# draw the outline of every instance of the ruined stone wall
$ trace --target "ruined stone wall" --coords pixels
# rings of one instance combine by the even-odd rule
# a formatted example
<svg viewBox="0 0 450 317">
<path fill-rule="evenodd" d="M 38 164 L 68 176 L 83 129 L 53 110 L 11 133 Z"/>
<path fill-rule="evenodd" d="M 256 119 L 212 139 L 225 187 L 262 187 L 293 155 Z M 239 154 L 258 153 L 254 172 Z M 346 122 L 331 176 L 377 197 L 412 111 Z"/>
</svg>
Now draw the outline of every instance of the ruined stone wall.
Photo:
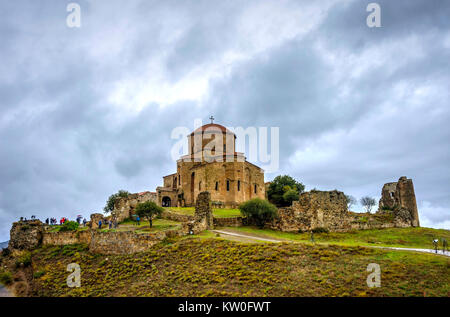
<svg viewBox="0 0 450 317">
<path fill-rule="evenodd" d="M 145 192 L 141 193 L 136 193 L 128 195 L 128 197 L 124 198 L 119 198 L 116 203 L 113 210 L 112 214 L 114 214 L 118 222 L 120 222 L 128 218 L 130 218 L 133 213 L 133 211 L 137 204 L 148 201 L 152 201 L 157 202 L 157 194 L 154 192 Z"/>
<path fill-rule="evenodd" d="M 192 221 L 194 220 L 194 216 L 190 215 L 178 214 L 178 213 L 167 210 L 164 210 L 161 215 L 161 218 L 174 221 L 183 222 Z"/>
<path fill-rule="evenodd" d="M 294 201 L 292 206 L 278 209 L 278 218 L 266 224 L 266 227 L 281 231 L 290 232 L 309 231 L 318 228 L 324 228 L 335 232 L 364 229 L 386 228 L 399 227 L 409 227 L 413 225 L 409 213 L 384 211 L 373 214 L 369 213 L 355 213 L 347 211 L 347 205 L 344 193 L 337 191 L 313 191 L 300 194 L 299 201 Z M 391 184 L 384 189 L 391 188 Z"/>
<path fill-rule="evenodd" d="M 205 230 L 214 228 L 214 221 L 212 213 L 211 202 L 211 194 L 206 191 L 199 194 L 196 200 L 196 204 L 194 217 L 193 221 L 186 222 L 182 224 L 181 231 L 185 234 L 197 234 Z"/>
<path fill-rule="evenodd" d="M 393 213 L 398 222 L 404 222 L 408 223 L 412 226 L 416 227 L 420 226 L 417 204 L 412 180 L 404 176 L 399 178 L 398 182 L 393 182 L 385 184 L 382 189 L 382 196 L 379 202 L 379 213 Z"/>
<path fill-rule="evenodd" d="M 44 232 L 43 236 L 42 245 L 58 245 L 81 244 L 90 244 L 91 240 L 91 230 L 86 230 L 84 231 L 79 231 L 57 232 Z"/>
<path fill-rule="evenodd" d="M 106 232 L 94 231 L 91 236 L 91 240 L 89 246 L 89 250 L 92 252 L 106 254 L 128 254 L 145 251 L 165 238 L 165 232 L 160 232 L 153 234 L 138 234 L 130 231 L 122 232 Z"/>
<path fill-rule="evenodd" d="M 244 224 L 244 218 L 242 217 L 234 217 L 220 218 L 214 217 L 214 227 L 236 227 L 243 226 Z"/>
<path fill-rule="evenodd" d="M 14 222 L 10 231 L 10 239 L 8 247 L 11 249 L 22 250 L 30 250 L 35 248 L 39 246 L 42 242 L 44 227 L 42 222 L 38 220 L 30 220 L 24 221 Z"/>
</svg>

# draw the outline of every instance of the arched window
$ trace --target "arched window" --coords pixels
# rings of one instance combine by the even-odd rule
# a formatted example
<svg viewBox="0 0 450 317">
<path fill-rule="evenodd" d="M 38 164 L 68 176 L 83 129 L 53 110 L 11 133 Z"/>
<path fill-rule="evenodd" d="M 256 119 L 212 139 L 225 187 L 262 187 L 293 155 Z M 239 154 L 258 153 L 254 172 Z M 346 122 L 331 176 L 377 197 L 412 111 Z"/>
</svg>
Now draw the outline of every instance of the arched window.
<svg viewBox="0 0 450 317">
<path fill-rule="evenodd" d="M 256 195 L 257 191 L 257 186 L 255 183 L 254 188 L 254 192 Z"/>
<path fill-rule="evenodd" d="M 227 180 L 227 191 L 231 190 L 230 189 L 230 182 L 231 181 Z"/>
<path fill-rule="evenodd" d="M 218 191 L 218 185 L 219 185 L 217 181 L 215 183 L 215 190 Z"/>
<path fill-rule="evenodd" d="M 238 180 L 237 185 L 237 190 L 240 191 L 240 180 Z"/>
<path fill-rule="evenodd" d="M 201 190 L 201 188 L 202 182 L 200 180 L 199 185 L 199 190 Z"/>
</svg>

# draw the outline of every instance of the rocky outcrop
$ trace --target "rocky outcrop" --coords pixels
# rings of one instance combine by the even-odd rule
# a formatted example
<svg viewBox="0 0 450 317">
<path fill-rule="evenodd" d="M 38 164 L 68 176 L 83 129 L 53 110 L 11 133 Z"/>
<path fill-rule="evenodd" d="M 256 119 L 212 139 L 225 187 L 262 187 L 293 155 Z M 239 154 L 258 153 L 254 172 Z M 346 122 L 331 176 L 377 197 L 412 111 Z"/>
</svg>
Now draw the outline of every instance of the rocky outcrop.
<svg viewBox="0 0 450 317">
<path fill-rule="evenodd" d="M 14 222 L 10 231 L 10 235 L 9 248 L 19 250 L 29 250 L 33 249 L 37 247 L 41 244 L 43 236 L 43 225 L 41 221 L 37 220 L 31 220 L 29 221 L 24 221 Z"/>
<path fill-rule="evenodd" d="M 385 184 L 382 189 L 382 196 L 379 202 L 379 213 L 393 213 L 396 222 L 401 223 L 409 223 L 411 226 L 416 227 L 420 226 L 418 211 L 414 189 L 413 182 L 405 176 L 399 178 L 398 182 L 393 182 Z"/>
</svg>

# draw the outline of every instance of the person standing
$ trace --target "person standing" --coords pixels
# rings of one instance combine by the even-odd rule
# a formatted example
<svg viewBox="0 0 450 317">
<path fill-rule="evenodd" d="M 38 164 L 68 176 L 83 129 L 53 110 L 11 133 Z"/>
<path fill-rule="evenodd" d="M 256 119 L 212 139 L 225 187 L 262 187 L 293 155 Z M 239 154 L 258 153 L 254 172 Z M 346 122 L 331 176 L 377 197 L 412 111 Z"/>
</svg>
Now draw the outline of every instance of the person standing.
<svg viewBox="0 0 450 317">
<path fill-rule="evenodd" d="M 98 224 L 98 228 L 101 229 L 102 225 L 102 220 L 99 220 Z"/>
<path fill-rule="evenodd" d="M 138 215 L 136 219 L 137 223 L 137 226 L 141 225 L 140 224 L 140 218 Z"/>
</svg>

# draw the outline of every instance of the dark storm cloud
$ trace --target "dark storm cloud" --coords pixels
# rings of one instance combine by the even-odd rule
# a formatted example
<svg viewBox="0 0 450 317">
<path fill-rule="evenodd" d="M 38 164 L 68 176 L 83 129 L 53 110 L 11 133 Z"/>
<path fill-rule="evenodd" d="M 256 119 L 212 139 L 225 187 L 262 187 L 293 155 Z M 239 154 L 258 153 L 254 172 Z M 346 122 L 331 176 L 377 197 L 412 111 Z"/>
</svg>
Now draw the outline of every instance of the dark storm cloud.
<svg viewBox="0 0 450 317">
<path fill-rule="evenodd" d="M 192 130 L 195 117 L 205 119 L 213 113 L 219 123 L 230 126 L 280 126 L 281 173 L 291 174 L 307 184 L 309 188 L 340 189 L 356 196 L 368 194 L 378 196 L 383 182 L 394 181 L 403 174 L 414 178 L 420 214 L 426 225 L 450 227 L 450 201 L 447 189 L 450 185 L 449 150 L 445 145 L 450 136 L 448 100 L 450 39 L 447 13 L 449 5 L 444 1 L 379 1 L 382 9 L 382 29 L 370 29 L 365 25 L 367 1 L 329 1 L 313 5 L 306 1 L 182 1 L 78 1 L 82 9 L 82 29 L 70 29 L 65 24 L 67 3 L 50 1 L 10 1 L 1 3 L 0 18 L 0 60 L 0 240 L 7 240 L 11 220 L 36 213 L 40 218 L 70 216 L 100 211 L 108 195 L 121 188 L 131 191 L 152 190 L 161 183 L 161 177 L 176 170 L 169 152 L 175 141 L 170 138 L 171 129 L 182 125 Z M 197 98 L 187 97 L 192 89 L 201 89 L 201 85 L 178 88 L 169 85 L 187 85 L 205 77 L 208 87 Z M 301 19 L 295 33 L 297 14 L 312 12 Z M 175 95 L 174 101 L 162 102 Z M 277 173 L 266 177 L 269 181 Z"/>
</svg>

